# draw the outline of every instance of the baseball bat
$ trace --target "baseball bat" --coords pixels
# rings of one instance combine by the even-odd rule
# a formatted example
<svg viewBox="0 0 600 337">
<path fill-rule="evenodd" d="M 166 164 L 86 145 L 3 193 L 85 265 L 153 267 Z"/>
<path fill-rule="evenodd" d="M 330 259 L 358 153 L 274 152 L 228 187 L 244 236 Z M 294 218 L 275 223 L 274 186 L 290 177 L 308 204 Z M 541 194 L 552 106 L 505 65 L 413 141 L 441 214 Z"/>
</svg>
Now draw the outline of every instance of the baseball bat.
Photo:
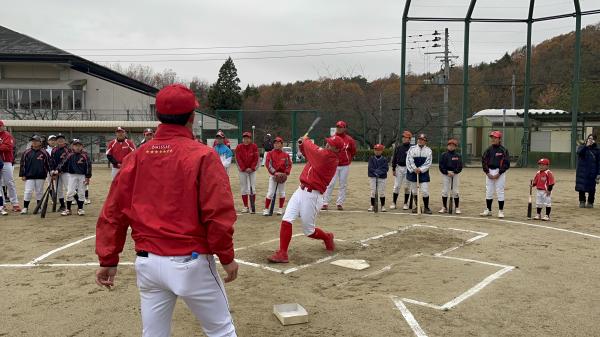
<svg viewBox="0 0 600 337">
<path fill-rule="evenodd" d="M 56 181 L 56 188 L 54 188 L 54 192 L 52 200 L 53 201 L 52 212 L 56 212 L 57 206 L 57 194 L 58 192 L 60 175 L 58 175 Z M 53 183 L 53 180 L 51 180 L 51 183 Z"/>
<path fill-rule="evenodd" d="M 411 209 L 412 211 L 413 205 L 413 199 L 412 188 L 410 189 L 409 198 L 409 209 Z"/>
<path fill-rule="evenodd" d="M 276 182 L 275 189 L 271 199 L 271 203 L 269 209 L 269 216 L 272 216 L 273 214 L 276 201 L 277 192 L 279 184 L 279 183 Z M 273 175 L 273 179 L 275 179 L 274 177 Z"/>
<path fill-rule="evenodd" d="M 248 175 L 248 181 L 250 188 L 250 200 L 251 212 L 254 213 L 256 212 L 256 208 L 255 201 L 254 192 L 252 186 L 252 180 L 249 173 Z"/>
<path fill-rule="evenodd" d="M 314 119 L 312 123 L 309 127 L 307 131 L 303 136 L 303 137 L 307 137 L 309 134 L 319 122 L 321 119 L 321 117 L 319 116 Z"/>
<path fill-rule="evenodd" d="M 49 185 L 50 190 L 48 194 L 46 196 L 45 200 L 42 200 L 41 217 L 41 218 L 45 218 L 46 216 L 48 205 L 48 203 L 51 197 L 55 193 L 54 188 L 52 181 L 51 182 Z"/>
<path fill-rule="evenodd" d="M 527 218 L 530 219 L 532 218 L 532 180 L 530 180 L 528 204 L 527 213 Z"/>
<path fill-rule="evenodd" d="M 420 185 L 420 181 L 419 177 L 420 175 L 421 174 L 417 173 L 417 202 L 416 200 L 417 206 L 417 214 L 420 215 L 421 215 L 421 198 Z"/>
<path fill-rule="evenodd" d="M 453 207 L 454 203 L 453 196 L 453 181 L 454 177 L 452 175 L 451 180 L 450 190 L 449 197 L 448 214 L 450 214 L 450 216 L 453 212 Z"/>
<path fill-rule="evenodd" d="M 379 209 L 379 202 L 378 185 L 378 179 L 376 176 L 375 180 L 376 184 L 375 185 L 375 194 L 374 209 L 374 213 L 378 213 Z"/>
<path fill-rule="evenodd" d="M 34 209 L 33 213 L 34 215 L 37 214 L 42 206 L 43 202 L 47 197 L 47 196 L 50 191 L 50 184 L 45 191 L 39 204 L 38 203 Z"/>
</svg>

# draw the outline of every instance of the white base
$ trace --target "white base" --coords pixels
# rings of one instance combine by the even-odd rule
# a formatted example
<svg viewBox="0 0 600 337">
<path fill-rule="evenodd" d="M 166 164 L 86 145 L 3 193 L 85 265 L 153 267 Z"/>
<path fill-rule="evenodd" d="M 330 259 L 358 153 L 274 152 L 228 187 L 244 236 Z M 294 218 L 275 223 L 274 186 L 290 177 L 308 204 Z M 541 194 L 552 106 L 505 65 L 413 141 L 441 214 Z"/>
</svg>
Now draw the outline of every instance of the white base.
<svg viewBox="0 0 600 337">
<path fill-rule="evenodd" d="M 365 261 L 367 260 L 355 260 L 345 259 L 342 259 L 331 262 L 331 264 L 339 266 L 356 270 L 363 270 L 370 267 L 370 265 Z"/>
<path fill-rule="evenodd" d="M 299 324 L 308 322 L 308 314 L 306 310 L 299 304 L 295 303 L 291 303 L 285 304 L 274 305 L 273 312 L 277 318 L 278 318 L 282 325 L 288 325 Z"/>
</svg>

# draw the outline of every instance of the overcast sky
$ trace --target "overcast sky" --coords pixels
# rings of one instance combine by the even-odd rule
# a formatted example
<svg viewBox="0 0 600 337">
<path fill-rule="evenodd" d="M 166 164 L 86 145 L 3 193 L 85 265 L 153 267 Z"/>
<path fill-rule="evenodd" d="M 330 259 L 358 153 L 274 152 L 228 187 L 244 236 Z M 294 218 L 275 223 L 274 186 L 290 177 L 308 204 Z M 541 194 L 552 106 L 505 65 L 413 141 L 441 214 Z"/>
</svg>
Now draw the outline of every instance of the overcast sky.
<svg viewBox="0 0 600 337">
<path fill-rule="evenodd" d="M 234 59 L 242 85 L 315 79 L 321 76 L 360 75 L 373 79 L 400 72 L 401 17 L 405 1 L 393 0 L 189 0 L 105 0 L 101 1 L 41 0 L 19 0 L 1 8 L 0 25 L 25 34 L 99 63 L 116 62 L 149 64 L 156 70 L 171 68 L 181 77 L 188 80 L 195 76 L 212 83 L 216 80 L 219 68 L 228 55 Z M 526 43 L 526 28 L 525 24 L 471 24 L 470 64 L 498 59 L 506 51 L 511 51 Z M 425 34 L 421 37 L 409 37 L 407 59 L 413 72 L 435 71 L 441 66 L 434 56 L 424 54 L 443 50 L 430 47 L 433 42 L 412 42 L 432 39 L 431 32 L 450 28 L 450 49 L 458 58 L 455 62 L 463 64 L 463 24 L 429 22 L 425 23 L 409 22 L 408 35 Z M 528 0 L 480 0 L 472 17 L 526 18 Z M 410 16 L 464 16 L 469 0 L 414 0 Z M 574 30 L 575 20 L 571 18 L 534 24 L 533 43 Z M 573 0 L 537 0 L 534 16 L 538 17 L 573 12 Z M 580 0 L 584 11 L 599 8 L 598 0 Z M 600 21 L 600 14 L 583 17 L 583 26 Z"/>
</svg>

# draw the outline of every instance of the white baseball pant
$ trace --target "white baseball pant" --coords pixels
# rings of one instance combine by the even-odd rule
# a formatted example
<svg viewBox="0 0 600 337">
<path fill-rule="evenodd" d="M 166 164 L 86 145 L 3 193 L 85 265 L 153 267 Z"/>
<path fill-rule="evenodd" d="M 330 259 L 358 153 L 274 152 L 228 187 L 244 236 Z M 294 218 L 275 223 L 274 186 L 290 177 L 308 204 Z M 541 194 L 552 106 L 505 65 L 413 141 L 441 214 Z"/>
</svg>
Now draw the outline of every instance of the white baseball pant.
<svg viewBox="0 0 600 337">
<path fill-rule="evenodd" d="M 74 195 L 77 194 L 80 201 L 85 201 L 85 175 L 81 174 L 74 174 L 64 173 L 67 177 L 67 190 L 66 201 L 74 201 Z"/>
<path fill-rule="evenodd" d="M 398 194 L 402 185 L 404 184 L 405 188 L 405 194 L 409 194 L 409 183 L 407 179 L 406 181 L 406 174 L 407 170 L 406 166 L 401 166 L 397 165 L 396 168 L 396 173 L 394 182 L 393 193 Z"/>
<path fill-rule="evenodd" d="M 495 192 L 497 196 L 497 201 L 504 201 L 505 196 L 504 193 L 506 175 L 505 173 L 500 175 L 497 179 L 490 179 L 486 174 L 486 199 L 493 199 L 494 193 Z M 492 175 L 496 175 L 499 173 L 499 169 L 490 169 L 489 172 Z"/>
<path fill-rule="evenodd" d="M 3 183 L 7 188 L 9 198 L 12 205 L 19 205 L 18 198 L 16 188 L 13 175 L 13 167 L 12 163 L 4 162 L 4 165 L 2 169 L 2 177 Z"/>
<path fill-rule="evenodd" d="M 135 267 L 137 278 L 137 285 L 140 293 L 143 337 L 171 337 L 171 323 L 174 308 L 178 297 L 181 297 L 200 323 L 207 337 L 237 337 L 229 310 L 225 289 L 216 267 L 213 255 L 200 254 L 196 259 L 188 260 L 189 257 L 175 256 L 160 256 L 149 253 L 147 257 L 137 257 L 135 261 Z"/>
<path fill-rule="evenodd" d="M 267 192 L 266 198 L 271 199 L 272 199 L 275 192 L 275 188 L 277 185 L 277 193 L 280 198 L 284 198 L 285 196 L 285 189 L 286 183 L 279 183 L 278 186 L 273 176 L 270 176 L 269 179 L 268 191 Z"/>
<path fill-rule="evenodd" d="M 252 190 L 256 195 L 256 171 L 250 173 L 242 172 L 241 173 L 238 169 L 239 175 L 240 185 L 241 195 L 247 195 L 251 194 L 250 190 L 252 186 Z"/>
<path fill-rule="evenodd" d="M 379 178 L 379 179 L 373 177 L 369 177 L 370 181 L 370 186 L 371 192 L 370 194 L 371 198 L 375 198 L 375 190 L 377 186 L 377 192 L 380 198 L 381 197 L 385 197 L 385 193 L 386 181 L 387 179 L 383 178 Z"/>
<path fill-rule="evenodd" d="M 547 207 L 551 207 L 551 194 L 547 194 L 545 190 L 536 190 L 536 200 L 537 208 Z"/>
<path fill-rule="evenodd" d="M 37 200 L 41 200 L 43 195 L 43 189 L 45 181 L 44 179 L 28 179 L 25 181 L 24 194 L 24 201 L 30 201 L 33 194 L 35 191 L 36 199 Z"/>
<path fill-rule="evenodd" d="M 303 232 L 306 236 L 310 236 L 315 232 L 316 222 L 316 217 L 323 204 L 323 198 L 321 192 L 314 190 L 309 192 L 299 187 L 293 194 L 291 198 L 288 202 L 288 204 L 282 220 L 293 224 L 293 223 L 299 216 L 303 224 Z"/>
<path fill-rule="evenodd" d="M 118 168 L 112 167 L 111 170 L 111 176 L 114 181 L 115 176 L 118 174 L 118 173 L 120 169 Z"/>
<path fill-rule="evenodd" d="M 349 169 L 350 165 L 344 166 L 338 166 L 335 174 L 327 188 L 327 189 L 324 195 L 324 204 L 329 204 L 337 180 L 339 180 L 339 192 L 337 200 L 335 205 L 343 205 L 346 198 L 347 184 L 348 177 L 349 173 Z"/>
<path fill-rule="evenodd" d="M 65 175 L 66 174 L 60 174 L 57 178 L 57 187 L 56 185 L 57 193 L 57 198 L 59 199 L 63 199 L 65 196 L 65 192 L 64 192 L 67 188 L 67 179 Z"/>
<path fill-rule="evenodd" d="M 448 197 L 451 188 L 452 192 L 452 198 L 458 198 L 459 196 L 459 186 L 460 180 L 459 175 L 455 175 L 452 177 L 450 177 L 446 175 L 442 175 L 442 181 L 443 183 L 441 195 L 443 197 Z"/>
<path fill-rule="evenodd" d="M 429 197 L 429 182 L 420 182 L 420 193 L 421 197 Z M 417 182 L 410 182 L 410 188 L 413 196 L 416 197 L 417 195 Z"/>
</svg>

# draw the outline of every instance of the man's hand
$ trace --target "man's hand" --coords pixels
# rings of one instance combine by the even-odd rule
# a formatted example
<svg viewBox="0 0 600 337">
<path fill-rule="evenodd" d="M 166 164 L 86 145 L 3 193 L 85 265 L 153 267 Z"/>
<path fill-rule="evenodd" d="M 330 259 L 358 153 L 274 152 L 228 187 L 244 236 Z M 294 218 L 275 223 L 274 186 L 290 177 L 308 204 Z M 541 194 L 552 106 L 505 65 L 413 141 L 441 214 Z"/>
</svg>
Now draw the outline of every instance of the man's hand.
<svg viewBox="0 0 600 337">
<path fill-rule="evenodd" d="M 223 268 L 227 274 L 227 277 L 225 277 L 224 282 L 227 283 L 234 281 L 237 277 L 238 271 L 239 266 L 235 260 L 232 261 L 232 262 L 226 265 L 222 265 Z"/>
<path fill-rule="evenodd" d="M 487 174 L 486 172 L 487 177 L 491 179 L 494 179 L 494 175 L 492 175 L 492 174 L 488 172 Z"/>
<path fill-rule="evenodd" d="M 551 195 L 551 191 L 547 190 L 546 191 L 546 195 L 549 196 Z"/>
<path fill-rule="evenodd" d="M 393 176 L 396 176 L 396 172 L 397 171 L 393 170 Z"/>
<path fill-rule="evenodd" d="M 85 178 L 84 180 L 84 184 L 87 185 L 89 185 L 90 179 L 91 178 Z"/>
<path fill-rule="evenodd" d="M 254 171 L 250 168 L 248 168 L 244 171 L 247 173 L 251 173 Z"/>
<path fill-rule="evenodd" d="M 420 168 L 416 168 L 415 171 L 415 173 L 420 174 L 421 172 Z"/>
<path fill-rule="evenodd" d="M 96 283 L 100 286 L 107 287 L 105 288 L 112 289 L 110 288 L 114 286 L 114 280 L 117 273 L 117 267 L 99 267 L 96 272 Z"/>
<path fill-rule="evenodd" d="M 448 176 L 449 177 L 453 177 L 455 175 L 453 171 L 448 171 L 447 177 Z"/>
<path fill-rule="evenodd" d="M 118 166 L 116 167 L 120 169 L 121 168 L 121 164 L 119 163 L 118 162 L 116 166 Z"/>
</svg>

